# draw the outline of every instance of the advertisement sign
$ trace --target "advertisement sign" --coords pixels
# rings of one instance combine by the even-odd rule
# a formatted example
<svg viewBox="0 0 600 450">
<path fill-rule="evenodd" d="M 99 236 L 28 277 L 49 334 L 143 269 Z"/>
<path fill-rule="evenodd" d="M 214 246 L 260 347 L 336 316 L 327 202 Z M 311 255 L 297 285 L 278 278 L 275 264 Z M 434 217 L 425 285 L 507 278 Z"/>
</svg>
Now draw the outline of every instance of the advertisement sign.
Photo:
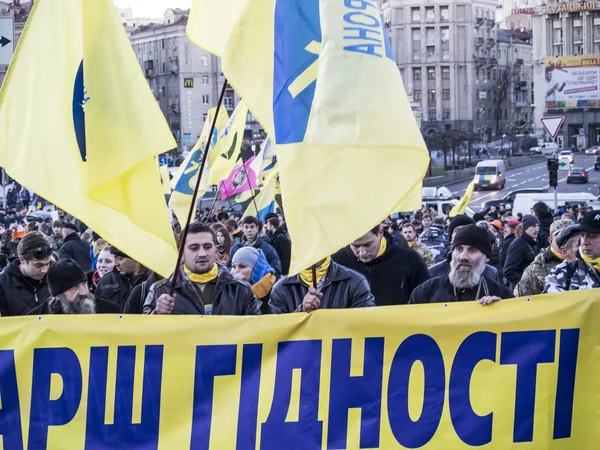
<svg viewBox="0 0 600 450">
<path fill-rule="evenodd" d="M 546 109 L 558 109 L 581 108 L 600 107 L 600 55 L 592 56 L 570 56 L 545 59 L 545 77 L 546 81 L 545 94 Z"/>
</svg>

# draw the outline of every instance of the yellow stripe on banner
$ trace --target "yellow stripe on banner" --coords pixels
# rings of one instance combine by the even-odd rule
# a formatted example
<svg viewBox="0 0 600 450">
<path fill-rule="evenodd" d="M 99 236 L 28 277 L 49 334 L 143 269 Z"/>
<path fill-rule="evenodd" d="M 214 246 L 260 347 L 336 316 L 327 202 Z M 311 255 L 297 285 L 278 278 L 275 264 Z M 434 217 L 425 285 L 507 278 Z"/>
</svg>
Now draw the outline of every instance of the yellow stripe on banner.
<svg viewBox="0 0 600 450">
<path fill-rule="evenodd" d="M 362 448 L 396 449 L 407 448 L 465 450 L 476 447 L 495 450 L 547 449 L 556 450 L 596 450 L 600 437 L 600 384 L 596 381 L 600 370 L 600 300 L 593 290 L 505 300 L 483 308 L 476 302 L 386 307 L 355 310 L 320 310 L 310 314 L 300 313 L 252 317 L 218 316 L 145 316 L 131 315 L 15 317 L 4 321 L 0 331 L 0 389 L 3 414 L 10 414 L 11 426 L 0 427 L 4 448 L 46 448 L 50 450 L 93 448 L 216 448 L 301 448 L 304 442 L 315 448 L 357 449 Z"/>
</svg>

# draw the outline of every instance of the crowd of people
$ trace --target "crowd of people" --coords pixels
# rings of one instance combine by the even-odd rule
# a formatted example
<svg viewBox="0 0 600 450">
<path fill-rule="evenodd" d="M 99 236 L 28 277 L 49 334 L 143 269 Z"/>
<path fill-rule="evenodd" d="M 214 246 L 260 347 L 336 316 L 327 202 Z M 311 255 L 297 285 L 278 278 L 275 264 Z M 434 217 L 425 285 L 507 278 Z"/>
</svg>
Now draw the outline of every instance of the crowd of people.
<svg viewBox="0 0 600 450">
<path fill-rule="evenodd" d="M 408 215 L 389 218 L 355 241 L 296 275 L 288 277 L 291 255 L 291 244 L 282 212 L 267 214 L 264 223 L 255 217 L 244 217 L 222 210 L 213 215 L 207 210 L 184 233 L 176 226 L 174 232 L 178 245 L 183 246 L 183 262 L 169 278 L 164 279 L 97 235 L 84 224 L 60 211 L 56 212 L 57 219 L 33 217 L 14 208 L 0 210 L 0 268 L 0 316 L 113 313 L 142 314 L 248 315 L 310 312 L 318 309 L 349 308 L 464 301 L 477 301 L 484 306 L 508 298 L 600 287 L 600 213 L 582 205 L 568 205 L 553 214 L 544 202 L 534 204 L 531 214 L 514 216 L 502 208 L 492 207 L 471 217 L 463 214 L 444 219 L 433 209 L 416 211 Z"/>
</svg>

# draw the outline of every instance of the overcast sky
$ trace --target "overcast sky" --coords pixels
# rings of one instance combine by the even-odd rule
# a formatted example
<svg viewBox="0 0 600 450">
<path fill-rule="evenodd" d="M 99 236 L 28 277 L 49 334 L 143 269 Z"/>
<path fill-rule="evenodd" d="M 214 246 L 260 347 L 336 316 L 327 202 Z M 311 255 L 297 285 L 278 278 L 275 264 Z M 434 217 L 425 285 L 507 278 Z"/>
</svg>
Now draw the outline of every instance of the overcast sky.
<svg viewBox="0 0 600 450">
<path fill-rule="evenodd" d="M 193 0 L 114 0 L 114 3 L 119 7 L 131 7 L 133 10 L 134 17 L 162 17 L 167 8 L 189 8 Z"/>
</svg>

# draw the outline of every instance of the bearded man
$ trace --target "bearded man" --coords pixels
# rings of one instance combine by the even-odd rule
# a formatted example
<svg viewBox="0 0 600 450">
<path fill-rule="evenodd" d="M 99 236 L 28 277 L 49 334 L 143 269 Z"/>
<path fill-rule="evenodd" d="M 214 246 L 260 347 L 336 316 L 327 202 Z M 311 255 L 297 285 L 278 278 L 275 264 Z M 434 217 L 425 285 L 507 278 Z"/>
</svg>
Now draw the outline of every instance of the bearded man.
<svg viewBox="0 0 600 450">
<path fill-rule="evenodd" d="M 487 230 L 475 225 L 468 225 L 457 232 L 453 245 L 450 273 L 444 276 L 430 279 L 416 288 L 411 295 L 409 304 L 438 303 L 444 303 L 464 301 L 476 301 L 485 306 L 496 301 L 513 297 L 512 293 L 505 287 L 484 274 L 486 266 L 492 254 L 492 247 Z"/>
<path fill-rule="evenodd" d="M 81 267 L 74 260 L 68 259 L 63 259 L 50 266 L 47 275 L 47 281 L 51 297 L 39 306 L 31 311 L 28 315 L 61 314 L 118 314 L 121 312 L 119 306 L 115 303 L 97 298 L 89 292 L 87 276 Z"/>
</svg>

